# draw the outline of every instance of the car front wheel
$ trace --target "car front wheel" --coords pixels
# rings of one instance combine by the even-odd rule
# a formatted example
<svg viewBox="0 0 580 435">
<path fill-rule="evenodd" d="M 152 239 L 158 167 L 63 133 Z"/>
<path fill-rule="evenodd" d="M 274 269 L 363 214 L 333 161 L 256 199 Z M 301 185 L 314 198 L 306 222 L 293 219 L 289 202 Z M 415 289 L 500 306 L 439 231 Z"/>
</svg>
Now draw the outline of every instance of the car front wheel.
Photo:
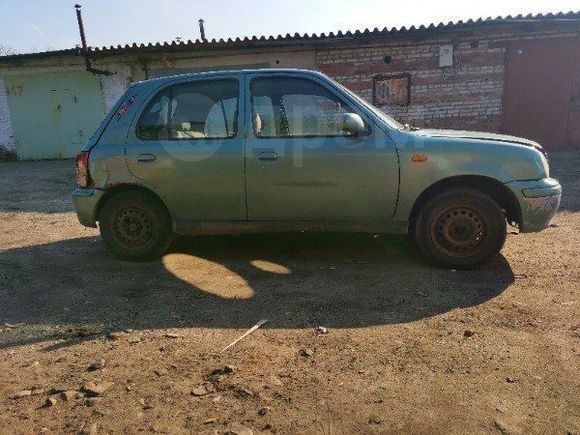
<svg viewBox="0 0 580 435">
<path fill-rule="evenodd" d="M 474 268 L 488 261 L 500 251 L 506 239 L 506 224 L 503 212 L 496 202 L 488 195 L 475 189 L 461 188 L 452 188 L 439 193 L 427 201 L 421 208 L 418 214 L 414 230 L 415 241 L 423 254 L 428 258 L 440 265 L 463 269 Z"/>
<path fill-rule="evenodd" d="M 103 205 L 99 225 L 102 239 L 109 250 L 120 259 L 132 261 L 142 261 L 157 258 L 166 251 L 172 241 L 171 219 L 162 205 L 145 193 L 137 191 L 127 191 L 116 194 Z"/>
</svg>

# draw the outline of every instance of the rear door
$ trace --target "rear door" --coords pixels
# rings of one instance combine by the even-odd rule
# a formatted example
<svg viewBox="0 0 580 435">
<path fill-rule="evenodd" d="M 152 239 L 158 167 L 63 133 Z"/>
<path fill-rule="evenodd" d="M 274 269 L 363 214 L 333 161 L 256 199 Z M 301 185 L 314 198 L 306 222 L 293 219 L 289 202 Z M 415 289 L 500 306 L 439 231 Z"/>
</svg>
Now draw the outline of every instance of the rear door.
<svg viewBox="0 0 580 435">
<path fill-rule="evenodd" d="M 190 220 L 246 220 L 244 177 L 243 141 L 239 126 L 240 112 L 240 91 L 243 76 L 239 75 L 225 75 L 195 79 L 172 84 L 157 91 L 145 105 L 145 109 L 135 119 L 130 129 L 126 146 L 126 159 L 130 171 L 150 188 L 161 196 L 177 219 Z"/>
<path fill-rule="evenodd" d="M 257 72 L 248 74 L 246 91 L 249 96 L 246 103 L 247 125 L 246 159 L 248 216 L 250 220 L 361 221 L 387 221 L 391 219 L 395 207 L 398 189 L 398 161 L 394 146 L 385 133 L 366 116 L 356 105 L 321 78 L 311 75 Z M 367 124 L 368 134 L 354 137 L 342 132 L 342 118 L 345 113 L 358 113 Z"/>
</svg>

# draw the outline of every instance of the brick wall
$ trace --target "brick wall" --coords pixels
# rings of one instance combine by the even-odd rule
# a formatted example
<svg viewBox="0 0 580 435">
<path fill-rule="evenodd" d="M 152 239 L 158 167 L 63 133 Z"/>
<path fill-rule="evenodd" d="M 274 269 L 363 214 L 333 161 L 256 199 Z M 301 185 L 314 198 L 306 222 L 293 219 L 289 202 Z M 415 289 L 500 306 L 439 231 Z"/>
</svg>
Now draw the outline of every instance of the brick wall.
<svg viewBox="0 0 580 435">
<path fill-rule="evenodd" d="M 474 130 L 499 131 L 502 105 L 505 42 L 515 39 L 560 36 L 549 32 L 542 34 L 519 34 L 504 28 L 496 33 L 483 33 L 477 36 L 462 37 L 454 34 L 415 42 L 410 38 L 393 41 L 386 39 L 341 49 L 317 49 L 317 68 L 371 102 L 373 94 L 373 76 L 381 74 L 409 73 L 411 82 L 410 104 L 406 106 L 387 105 L 380 108 L 401 122 L 421 127 L 470 129 Z M 439 48 L 445 44 L 454 44 L 454 67 L 439 67 Z M 390 64 L 383 61 L 386 55 L 391 57 Z"/>
<path fill-rule="evenodd" d="M 520 26 L 502 24 L 492 27 L 469 27 L 429 33 L 420 30 L 379 36 L 327 38 L 310 42 L 299 42 L 275 48 L 244 50 L 173 53 L 167 57 L 163 53 L 143 58 L 137 53 L 95 60 L 95 67 L 118 72 L 114 75 L 100 77 L 105 105 L 108 110 L 125 90 L 130 81 L 144 78 L 143 67 L 151 71 L 167 67 L 165 58 L 170 57 L 176 69 L 191 68 L 195 70 L 216 66 L 266 63 L 274 67 L 304 67 L 317 69 L 329 75 L 372 103 L 373 95 L 373 78 L 378 75 L 408 74 L 410 78 L 410 104 L 405 106 L 389 105 L 380 107 L 400 121 L 422 127 L 500 131 L 504 74 L 505 46 L 510 40 L 547 38 L 578 35 L 577 23 L 566 23 Z M 76 55 L 55 59 L 49 58 L 24 62 L 15 66 L 3 66 L 0 70 L 0 148 L 14 150 L 15 142 L 3 79 L 2 74 L 32 74 L 53 71 L 84 70 L 83 60 Z M 454 67 L 439 67 L 440 47 L 451 43 L 454 48 Z M 385 62 L 385 56 L 390 56 L 390 62 Z"/>
</svg>

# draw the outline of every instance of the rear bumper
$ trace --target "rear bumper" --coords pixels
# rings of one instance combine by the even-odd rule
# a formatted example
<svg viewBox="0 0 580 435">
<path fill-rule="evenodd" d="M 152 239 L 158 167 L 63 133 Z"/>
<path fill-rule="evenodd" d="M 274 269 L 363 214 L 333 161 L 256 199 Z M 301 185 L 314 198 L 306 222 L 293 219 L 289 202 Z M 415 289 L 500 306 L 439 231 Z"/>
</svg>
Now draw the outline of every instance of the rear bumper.
<svg viewBox="0 0 580 435">
<path fill-rule="evenodd" d="M 73 200 L 78 220 L 84 226 L 96 228 L 97 226 L 97 211 L 99 202 L 105 192 L 97 189 L 79 188 L 73 192 Z"/>
<path fill-rule="evenodd" d="M 518 200 L 521 212 L 521 221 L 520 232 L 535 232 L 540 231 L 548 227 L 560 204 L 562 189 L 558 181 L 550 178 L 527 181 L 516 181 L 507 184 Z"/>
</svg>

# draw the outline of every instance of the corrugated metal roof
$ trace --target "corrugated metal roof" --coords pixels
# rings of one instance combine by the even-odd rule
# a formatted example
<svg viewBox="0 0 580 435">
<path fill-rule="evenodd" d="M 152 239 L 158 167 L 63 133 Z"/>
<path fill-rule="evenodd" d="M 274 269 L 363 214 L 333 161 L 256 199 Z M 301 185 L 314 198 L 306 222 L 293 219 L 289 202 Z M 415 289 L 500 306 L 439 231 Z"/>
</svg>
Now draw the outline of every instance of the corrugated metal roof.
<svg viewBox="0 0 580 435">
<path fill-rule="evenodd" d="M 444 23 L 405 27 L 379 28 L 341 32 L 343 31 L 315 34 L 299 34 L 299 33 L 274 36 L 256 36 L 239 38 L 217 39 L 202 41 L 198 39 L 194 40 L 151 43 L 135 43 L 115 46 L 89 47 L 89 52 L 102 55 L 135 52 L 184 51 L 192 50 L 225 49 L 247 48 L 252 47 L 274 45 L 290 45 L 304 43 L 313 43 L 326 40 L 343 40 L 394 35 L 399 35 L 454 30 L 465 27 L 484 26 L 513 23 L 568 22 L 580 22 L 580 11 L 571 11 L 566 13 L 562 12 L 557 13 L 499 16 L 495 18 L 491 17 Z M 37 58 L 81 54 L 80 48 L 74 48 L 52 51 L 1 56 L 0 61 L 5 61 L 29 58 Z"/>
</svg>

